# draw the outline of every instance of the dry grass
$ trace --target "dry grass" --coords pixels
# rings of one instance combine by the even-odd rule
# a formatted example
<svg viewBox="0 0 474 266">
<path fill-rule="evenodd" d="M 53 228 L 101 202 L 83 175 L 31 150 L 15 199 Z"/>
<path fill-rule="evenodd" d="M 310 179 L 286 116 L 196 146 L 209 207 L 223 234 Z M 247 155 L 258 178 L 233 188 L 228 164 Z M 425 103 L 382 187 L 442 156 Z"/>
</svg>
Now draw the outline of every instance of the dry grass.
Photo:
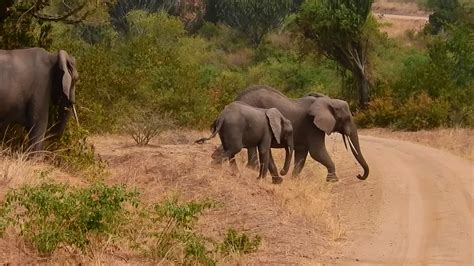
<svg viewBox="0 0 474 266">
<path fill-rule="evenodd" d="M 394 131 L 387 129 L 377 128 L 379 129 L 367 129 L 361 130 L 360 134 L 381 137 L 391 138 L 421 143 L 421 144 L 448 151 L 461 157 L 474 161 L 474 129 L 455 128 L 428 130 L 423 130 L 415 132 Z"/>
<path fill-rule="evenodd" d="M 142 147 L 136 146 L 130 137 L 113 135 L 98 136 L 91 139 L 102 158 L 108 162 L 110 175 L 105 181 L 109 184 L 125 184 L 130 187 L 136 187 L 141 193 L 141 199 L 146 203 L 156 203 L 172 196 L 178 196 L 182 201 L 212 199 L 220 203 L 219 207 L 205 212 L 198 222 L 198 230 L 206 236 L 220 240 L 231 226 L 250 235 L 260 235 L 263 243 L 256 253 L 242 257 L 233 255 L 220 260 L 225 264 L 273 264 L 277 263 L 298 264 L 312 264 L 323 261 L 334 245 L 338 245 L 345 236 L 345 230 L 337 211 L 337 195 L 332 192 L 339 185 L 325 182 L 326 170 L 312 160 L 308 160 L 301 177 L 297 179 L 286 177 L 282 185 L 273 185 L 269 176 L 263 181 L 256 181 L 258 173 L 245 167 L 245 154 L 241 153 L 238 157 L 239 175 L 232 174 L 228 164 L 217 166 L 211 165 L 211 154 L 219 142 L 217 138 L 208 144 L 200 145 L 194 144 L 194 140 L 209 134 L 208 132 L 188 131 L 165 132 L 152 141 L 149 146 Z M 11 156 L 0 156 L 0 174 L 5 177 L 0 190 L 2 198 L 8 188 L 18 187 L 22 184 L 38 182 L 42 174 L 58 180 L 65 180 L 80 185 L 83 180 L 68 176 L 42 163 Z M 49 263 L 62 262 L 97 264 L 150 263 L 154 260 L 144 256 L 129 248 L 129 243 L 118 243 L 110 244 L 107 240 L 98 243 L 93 256 L 86 257 L 68 253 L 67 249 L 61 249 L 48 259 Z M 14 234 L 7 234 L 0 241 L 0 260 L 13 262 L 26 260 L 32 263 L 40 263 L 42 259 L 32 254 L 19 237 Z M 338 170 L 340 179 L 349 173 L 355 175 L 354 164 L 344 163 L 345 157 L 334 155 L 334 161 L 342 167 Z M 151 226 L 144 224 L 140 234 L 135 234 L 139 241 L 148 241 L 146 232 Z M 335 144 L 328 144 L 329 151 L 335 155 L 343 146 L 338 138 Z M 276 155 L 278 167 L 282 167 L 284 152 L 278 151 Z"/>
<path fill-rule="evenodd" d="M 387 15 L 382 17 L 380 16 L 375 16 L 381 24 L 381 31 L 386 32 L 389 37 L 402 39 L 405 41 L 410 41 L 408 35 L 411 34 L 413 35 L 423 29 L 427 22 L 426 19 L 417 18 L 409 19 L 404 19 L 396 17 L 391 17 Z"/>
<path fill-rule="evenodd" d="M 423 16 L 428 15 L 426 11 L 421 9 L 419 5 L 417 4 L 417 0 L 375 0 L 372 6 L 372 11 L 376 13 L 393 14 L 410 15 Z"/>
<path fill-rule="evenodd" d="M 338 217 L 332 215 L 333 200 L 331 194 L 331 185 L 325 182 L 325 171 L 314 162 L 309 160 L 300 179 L 286 178 L 282 185 L 272 185 L 269 175 L 265 181 L 256 181 L 257 172 L 245 167 L 245 154 L 241 153 L 237 158 L 240 175 L 232 175 L 229 165 L 212 166 L 210 155 L 219 143 L 218 139 L 203 145 L 194 144 L 193 141 L 210 133 L 193 131 L 179 134 L 168 132 L 153 141 L 149 147 L 136 147 L 129 138 L 122 136 L 97 137 L 93 140 L 98 151 L 110 164 L 110 183 L 124 183 L 130 186 L 137 186 L 142 193 L 144 201 L 153 202 L 159 201 L 173 195 L 177 195 L 184 200 L 199 200 L 205 198 L 210 198 L 222 203 L 222 207 L 212 210 L 203 216 L 199 223 L 200 230 L 207 236 L 219 239 L 229 227 L 253 234 L 261 235 L 263 239 L 262 245 L 258 252 L 245 258 L 225 258 L 233 263 L 239 262 L 246 263 L 299 263 L 319 260 L 322 253 L 331 241 L 343 239 L 344 231 Z M 279 151 L 276 157 L 280 168 L 283 161 L 283 153 Z"/>
<path fill-rule="evenodd" d="M 411 46 L 410 34 L 413 35 L 423 29 L 427 21 L 429 13 L 426 11 L 421 9 L 414 0 L 377 0 L 372 7 L 372 11 L 377 19 L 381 24 L 381 30 L 387 33 L 389 37 L 401 39 L 405 43 Z"/>
</svg>

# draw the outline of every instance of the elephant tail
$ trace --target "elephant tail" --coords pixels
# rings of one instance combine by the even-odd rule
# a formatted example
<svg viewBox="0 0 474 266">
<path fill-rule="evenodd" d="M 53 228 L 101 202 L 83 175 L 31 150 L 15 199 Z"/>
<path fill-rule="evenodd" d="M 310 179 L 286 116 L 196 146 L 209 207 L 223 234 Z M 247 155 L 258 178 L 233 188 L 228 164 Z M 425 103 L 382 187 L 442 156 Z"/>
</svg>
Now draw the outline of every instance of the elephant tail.
<svg viewBox="0 0 474 266">
<path fill-rule="evenodd" d="M 195 143 L 200 144 L 202 144 L 207 141 L 215 137 L 220 130 L 222 126 L 222 120 L 218 118 L 212 123 L 210 128 L 212 133 L 210 137 L 206 138 L 202 138 L 195 141 Z"/>
</svg>

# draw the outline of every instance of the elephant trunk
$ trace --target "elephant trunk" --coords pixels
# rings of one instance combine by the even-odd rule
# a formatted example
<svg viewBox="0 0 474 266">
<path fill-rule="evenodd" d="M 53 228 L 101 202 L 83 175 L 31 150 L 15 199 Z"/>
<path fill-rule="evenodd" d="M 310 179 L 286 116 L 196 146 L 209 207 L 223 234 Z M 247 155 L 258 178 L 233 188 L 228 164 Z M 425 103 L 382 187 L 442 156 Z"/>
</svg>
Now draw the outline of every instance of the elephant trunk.
<svg viewBox="0 0 474 266">
<path fill-rule="evenodd" d="M 293 157 L 294 146 L 293 139 L 288 140 L 288 144 L 285 148 L 285 160 L 283 169 L 280 172 L 281 175 L 285 175 L 288 173 L 291 161 L 292 155 Z"/>
<path fill-rule="evenodd" d="M 362 167 L 364 171 L 363 175 L 361 176 L 360 174 L 356 177 L 361 180 L 365 180 L 368 177 L 369 173 L 369 168 L 361 152 L 358 135 L 357 130 L 354 124 L 352 124 L 350 133 L 348 136 L 350 147 L 353 154 L 356 159 Z"/>
<path fill-rule="evenodd" d="M 52 128 L 51 127 L 50 136 L 54 139 L 59 140 L 62 136 L 66 127 L 68 121 L 71 115 L 71 111 L 69 107 L 66 106 L 68 105 L 62 104 L 58 106 L 57 105 L 56 114 L 56 119 Z"/>
</svg>

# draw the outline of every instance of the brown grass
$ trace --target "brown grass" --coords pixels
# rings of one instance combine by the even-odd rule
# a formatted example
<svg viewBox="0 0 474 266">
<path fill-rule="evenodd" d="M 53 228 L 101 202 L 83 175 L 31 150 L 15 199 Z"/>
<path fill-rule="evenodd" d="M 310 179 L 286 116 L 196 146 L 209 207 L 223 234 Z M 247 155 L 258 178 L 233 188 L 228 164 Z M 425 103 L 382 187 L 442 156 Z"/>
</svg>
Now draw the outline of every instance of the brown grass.
<svg viewBox="0 0 474 266">
<path fill-rule="evenodd" d="M 327 147 L 336 165 L 340 183 L 325 183 L 326 169 L 309 158 L 301 176 L 297 178 L 286 177 L 281 185 L 272 185 L 269 177 L 263 181 L 256 180 L 257 172 L 245 168 L 245 153 L 240 153 L 237 159 L 241 175 L 233 175 L 228 164 L 217 166 L 211 165 L 211 154 L 219 142 L 218 137 L 207 144 L 197 145 L 193 141 L 210 133 L 195 131 L 164 132 L 148 146 L 138 147 L 130 137 L 114 135 L 97 136 L 91 139 L 101 157 L 109 163 L 110 176 L 105 179 L 108 184 L 125 184 L 141 191 L 141 199 L 146 203 L 156 203 L 172 196 L 178 196 L 182 201 L 212 199 L 220 203 L 219 207 L 206 211 L 200 219 L 197 226 L 200 232 L 215 239 L 221 239 L 228 228 L 232 227 L 252 235 L 259 234 L 262 238 L 261 247 L 256 253 L 241 257 L 233 255 L 219 261 L 223 264 L 312 264 L 326 261 L 337 247 L 346 243 L 346 213 L 339 207 L 356 199 L 345 196 L 348 189 L 366 187 L 372 180 L 361 182 L 354 177 L 361 170 L 350 153 L 345 151 L 339 134 L 328 136 Z M 61 249 L 46 260 L 36 255 L 17 233 L 8 231 L 0 240 L 0 260 L 9 262 L 52 263 L 64 262 L 93 264 L 156 263 L 152 258 L 146 257 L 129 248 L 129 243 L 102 241 L 97 243 L 94 254 L 90 257 L 71 254 L 65 249 Z M 0 199 L 4 197 L 7 190 L 25 184 L 39 182 L 43 176 L 78 185 L 85 183 L 82 179 L 69 176 L 43 163 L 27 159 L 21 153 L 0 156 Z M 473 160 L 472 146 L 473 140 L 472 130 L 462 129 L 448 129 L 414 132 L 394 132 L 383 129 L 361 130 L 361 134 L 388 137 L 423 143 L 447 150 Z M 148 234 L 151 225 L 137 223 L 135 238 L 141 241 L 150 241 Z M 284 155 L 282 151 L 274 151 L 277 164 L 281 167 Z M 373 200 L 378 193 L 372 190 L 366 197 Z M 356 200 L 364 200 L 363 194 Z"/>
<path fill-rule="evenodd" d="M 401 39 L 405 43 L 412 46 L 410 35 L 413 35 L 423 29 L 427 21 L 429 14 L 426 10 L 422 10 L 418 5 L 415 0 L 377 0 L 372 6 L 372 11 L 377 20 L 381 23 L 380 29 L 388 34 L 389 37 Z"/>
<path fill-rule="evenodd" d="M 367 129 L 361 130 L 360 134 L 381 137 L 391 138 L 403 140 L 420 143 L 424 145 L 430 146 L 450 152 L 464 158 L 474 161 L 474 151 L 473 147 L 474 143 L 474 129 L 453 128 L 430 130 L 422 130 L 415 132 L 394 131 L 387 129 L 377 128 L 379 129 Z"/>
<path fill-rule="evenodd" d="M 393 14 L 410 15 L 423 16 L 427 15 L 426 10 L 421 9 L 419 5 L 417 4 L 417 0 L 375 0 L 372 6 L 372 11 L 376 13 Z"/>
<path fill-rule="evenodd" d="M 141 193 L 141 199 L 146 203 L 157 203 L 173 195 L 184 201 L 193 200 L 213 199 L 220 203 L 219 207 L 205 212 L 198 222 L 198 230 L 205 235 L 217 239 L 222 239 L 226 231 L 231 227 L 251 235 L 260 235 L 262 239 L 261 247 L 256 253 L 241 257 L 233 255 L 220 260 L 225 264 L 272 264 L 276 263 L 307 264 L 323 261 L 330 247 L 344 238 L 344 231 L 338 216 L 333 214 L 334 201 L 332 191 L 334 185 L 325 183 L 325 170 L 313 161 L 309 159 L 300 179 L 294 179 L 286 176 L 283 185 L 273 185 L 269 176 L 263 181 L 256 181 L 257 172 L 245 168 L 245 154 L 241 153 L 238 157 L 239 175 L 232 174 L 228 164 L 217 166 L 212 165 L 210 156 L 219 141 L 218 137 L 209 143 L 202 145 L 194 144 L 194 140 L 210 134 L 208 132 L 188 131 L 165 132 L 148 146 L 140 147 L 136 146 L 130 137 L 113 135 L 98 136 L 91 139 L 102 158 L 108 162 L 110 175 L 105 181 L 109 184 L 125 184 L 129 187 L 137 188 Z M 36 255 L 32 248 L 23 242 L 17 232 L 9 232 L 0 239 L 0 261 L 16 262 L 43 263 L 85 263 L 89 264 L 156 263 L 153 258 L 147 257 L 129 248 L 129 243 L 118 242 L 111 245 L 107 239 L 95 243 L 94 254 L 89 257 L 70 253 L 66 247 L 60 249 L 45 260 Z M 19 155 L 20 157 L 0 155 L 0 200 L 8 190 L 27 183 L 34 184 L 42 180 L 41 176 L 47 176 L 55 180 L 80 185 L 88 182 L 81 179 L 70 176 L 44 163 L 27 160 Z M 141 241 L 149 241 L 147 234 L 150 224 L 144 224 L 135 236 Z M 282 165 L 283 153 L 278 151 L 276 155 L 278 166 Z"/>
<path fill-rule="evenodd" d="M 376 15 L 377 20 L 381 23 L 381 31 L 386 32 L 389 37 L 402 39 L 405 41 L 410 41 L 408 36 L 409 32 L 413 32 L 410 34 L 415 34 L 423 29 L 427 22 L 425 19 L 403 19 L 386 16 L 381 17 Z"/>
</svg>

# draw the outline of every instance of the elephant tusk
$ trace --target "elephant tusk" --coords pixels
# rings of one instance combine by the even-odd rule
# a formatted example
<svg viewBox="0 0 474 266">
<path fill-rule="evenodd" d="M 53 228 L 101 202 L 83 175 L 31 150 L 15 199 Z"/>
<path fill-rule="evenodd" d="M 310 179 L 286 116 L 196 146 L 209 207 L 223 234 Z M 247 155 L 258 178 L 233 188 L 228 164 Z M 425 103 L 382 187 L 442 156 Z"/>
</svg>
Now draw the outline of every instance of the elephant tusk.
<svg viewBox="0 0 474 266">
<path fill-rule="evenodd" d="M 346 137 L 343 133 L 342 136 L 345 148 L 346 148 L 346 151 L 348 151 L 346 139 Z"/>
<path fill-rule="evenodd" d="M 79 128 L 80 126 L 78 118 L 76 109 L 74 104 L 72 105 L 73 113 L 74 117 L 78 126 Z"/>
<path fill-rule="evenodd" d="M 351 140 L 348 138 L 349 143 L 350 145 L 350 149 L 351 147 L 352 152 L 358 155 L 359 155 L 359 154 L 355 148 Z"/>
</svg>

